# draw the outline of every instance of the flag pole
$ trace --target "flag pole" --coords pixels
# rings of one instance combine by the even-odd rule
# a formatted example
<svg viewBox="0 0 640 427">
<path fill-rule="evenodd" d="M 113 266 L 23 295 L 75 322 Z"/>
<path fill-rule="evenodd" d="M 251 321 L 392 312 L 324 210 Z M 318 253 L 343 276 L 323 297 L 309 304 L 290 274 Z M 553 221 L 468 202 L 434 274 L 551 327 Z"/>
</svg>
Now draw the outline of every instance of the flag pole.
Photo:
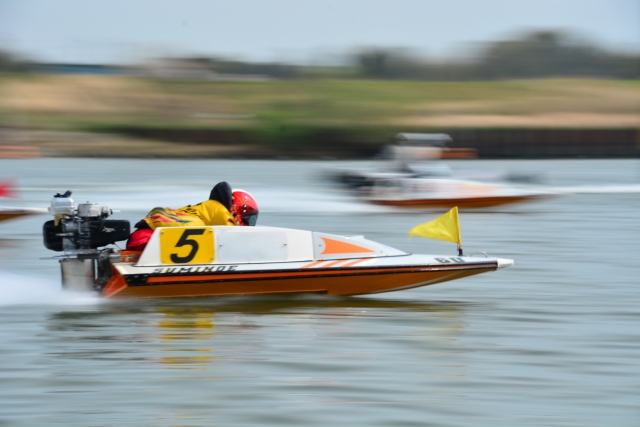
<svg viewBox="0 0 640 427">
<path fill-rule="evenodd" d="M 455 209 L 455 219 L 457 231 L 458 240 L 457 245 L 458 243 L 458 256 L 463 256 L 462 241 L 460 231 L 459 219 L 458 214 L 458 210 L 457 206 L 452 209 Z"/>
</svg>

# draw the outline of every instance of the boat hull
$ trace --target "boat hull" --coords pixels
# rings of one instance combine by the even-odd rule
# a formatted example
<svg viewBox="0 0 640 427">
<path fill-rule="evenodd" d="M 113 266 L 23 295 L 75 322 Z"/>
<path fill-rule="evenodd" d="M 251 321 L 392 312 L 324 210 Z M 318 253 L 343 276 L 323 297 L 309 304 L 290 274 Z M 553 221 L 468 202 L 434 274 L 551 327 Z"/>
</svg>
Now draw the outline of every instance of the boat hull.
<svg viewBox="0 0 640 427">
<path fill-rule="evenodd" d="M 357 295 L 388 292 L 436 284 L 498 269 L 496 262 L 470 265 L 393 267 L 375 268 L 354 268 L 315 270 L 245 271 L 232 273 L 191 275 L 187 274 L 166 275 L 158 276 L 150 275 L 141 278 L 139 274 L 126 276 L 116 273 L 102 292 L 102 296 L 109 298 L 158 298 L 258 294 L 309 293 L 332 295 Z"/>
<path fill-rule="evenodd" d="M 516 186 L 497 183 L 487 183 L 469 180 L 448 179 L 396 178 L 379 180 L 370 188 L 364 192 L 363 199 L 368 202 L 381 205 L 411 208 L 451 208 L 456 206 L 460 209 L 467 209 L 484 208 L 538 200 L 549 196 L 549 194 Z"/>
<path fill-rule="evenodd" d="M 417 199 L 395 200 L 382 200 L 370 199 L 369 201 L 374 204 L 407 208 L 451 208 L 456 206 L 460 209 L 476 209 L 540 200 L 543 196 L 535 195 L 523 195 L 519 196 L 491 197 L 478 197 L 443 199 Z"/>
</svg>

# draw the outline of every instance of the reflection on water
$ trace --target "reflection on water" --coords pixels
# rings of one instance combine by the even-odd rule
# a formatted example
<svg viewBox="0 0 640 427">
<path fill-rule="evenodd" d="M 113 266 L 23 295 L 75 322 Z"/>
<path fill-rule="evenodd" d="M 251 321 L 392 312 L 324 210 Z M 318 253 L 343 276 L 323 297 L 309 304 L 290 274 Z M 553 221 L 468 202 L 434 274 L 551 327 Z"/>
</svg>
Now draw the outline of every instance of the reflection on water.
<svg viewBox="0 0 640 427">
<path fill-rule="evenodd" d="M 212 363 L 249 358 L 261 352 L 270 339 L 286 336 L 304 341 L 326 339 L 338 341 L 371 334 L 369 322 L 384 327 L 388 321 L 398 327 L 420 320 L 422 327 L 415 330 L 412 339 L 418 339 L 423 345 L 424 356 L 427 361 L 431 352 L 458 352 L 463 351 L 455 341 L 464 328 L 463 315 L 466 304 L 451 302 L 424 303 L 403 300 L 356 298 L 296 297 L 262 296 L 256 297 L 201 298 L 179 300 L 146 301 L 142 304 L 134 302 L 110 302 L 100 306 L 98 311 L 67 311 L 51 314 L 46 328 L 53 333 L 72 334 L 71 341 L 105 342 L 122 343 L 137 342 L 146 345 L 153 344 L 158 353 L 151 357 L 140 357 L 141 347 L 136 348 L 128 356 L 126 349 L 105 348 L 92 350 L 90 358 L 118 358 L 148 362 L 157 359 L 161 364 L 204 370 Z M 64 358 L 81 358 L 89 356 L 86 352 L 65 351 L 55 355 Z M 231 358 L 225 348 L 230 337 L 241 345 Z M 128 317 L 137 319 L 128 325 L 121 325 Z M 388 340 L 402 339 L 389 334 Z"/>
<path fill-rule="evenodd" d="M 450 301 L 426 302 L 375 298 L 229 297 L 135 302 L 111 301 L 88 310 L 79 307 L 48 314 L 43 339 L 51 343 L 44 365 L 55 376 L 46 389 L 59 393 L 72 392 L 70 381 L 91 392 L 73 396 L 77 404 L 95 408 L 105 395 L 117 413 L 124 413 L 132 425 L 146 425 L 137 415 L 162 403 L 162 415 L 157 422 L 161 425 L 210 425 L 211 420 L 221 419 L 226 426 L 241 413 L 249 425 L 276 417 L 266 424 L 289 425 L 309 424 L 306 420 L 333 422 L 358 408 L 372 413 L 361 417 L 372 421 L 385 413 L 396 415 L 399 407 L 430 402 L 453 406 L 462 398 L 459 391 L 438 389 L 438 384 L 458 382 L 467 375 L 465 363 L 457 358 L 467 351 L 459 339 L 465 329 L 465 311 L 475 305 Z M 72 366 L 81 366 L 91 377 L 78 377 Z M 246 409 L 238 412 L 241 400 Z M 336 410 L 325 414 L 328 405 Z"/>
<path fill-rule="evenodd" d="M 165 314 L 165 319 L 158 321 L 157 326 L 163 332 L 160 336 L 160 341 L 164 344 L 172 342 L 176 345 L 184 343 L 189 344 L 190 341 L 211 341 L 214 337 L 215 332 L 213 319 L 215 311 L 205 308 L 187 308 L 157 307 L 156 311 Z M 161 350 L 171 354 L 161 357 L 161 363 L 169 365 L 197 365 L 201 367 L 214 360 L 213 349 L 204 347 L 197 348 L 191 347 L 168 347 Z"/>
</svg>

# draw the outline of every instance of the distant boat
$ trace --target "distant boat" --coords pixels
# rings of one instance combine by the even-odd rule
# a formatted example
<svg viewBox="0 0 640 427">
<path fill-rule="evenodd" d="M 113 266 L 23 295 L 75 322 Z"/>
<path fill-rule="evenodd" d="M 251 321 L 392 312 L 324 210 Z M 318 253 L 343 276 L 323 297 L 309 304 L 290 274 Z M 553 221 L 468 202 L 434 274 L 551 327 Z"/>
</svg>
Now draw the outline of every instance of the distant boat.
<svg viewBox="0 0 640 427">
<path fill-rule="evenodd" d="M 24 208 L 0 206 L 0 222 L 12 219 L 38 214 L 47 213 L 47 209 L 37 208 Z M 15 182 L 12 180 L 7 180 L 0 183 L 0 197 L 10 198 L 14 198 L 18 195 L 15 186 Z"/>
<path fill-rule="evenodd" d="M 328 172 L 331 179 L 356 192 L 360 199 L 371 203 L 402 207 L 425 208 L 450 208 L 457 205 L 460 209 L 471 208 L 482 208 L 526 201 L 536 200 L 549 194 L 515 184 L 535 181 L 535 177 L 522 175 L 494 174 L 483 174 L 475 179 L 468 173 L 454 175 L 447 165 L 440 161 L 447 149 L 445 145 L 452 141 L 448 134 L 431 134 L 401 133 L 396 136 L 396 143 L 388 146 L 383 151 L 382 157 L 385 161 L 380 169 L 335 169 Z"/>
<path fill-rule="evenodd" d="M 9 180 L 7 181 L 0 182 L 0 197 L 14 197 L 16 196 L 15 185 L 13 181 Z"/>
<path fill-rule="evenodd" d="M 28 208 L 6 207 L 0 207 L 0 222 L 8 220 L 13 219 L 39 214 L 47 213 L 47 209 L 33 208 Z"/>
</svg>

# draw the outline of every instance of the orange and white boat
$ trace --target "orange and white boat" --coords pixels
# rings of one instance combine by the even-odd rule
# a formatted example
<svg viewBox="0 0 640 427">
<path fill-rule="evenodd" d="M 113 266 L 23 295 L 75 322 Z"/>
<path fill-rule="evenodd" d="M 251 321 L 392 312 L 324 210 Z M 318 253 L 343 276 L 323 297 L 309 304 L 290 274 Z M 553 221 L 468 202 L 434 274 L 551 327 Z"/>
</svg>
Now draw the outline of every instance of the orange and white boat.
<svg viewBox="0 0 640 427">
<path fill-rule="evenodd" d="M 349 237 L 295 229 L 272 227 L 169 227 L 156 229 L 144 250 L 140 252 L 122 251 L 107 246 L 113 243 L 129 236 L 129 221 L 105 219 L 112 213 L 107 206 L 88 203 L 74 207 L 69 193 L 55 196 L 50 211 L 58 219 L 44 224 L 44 241 L 47 248 L 64 253 L 57 257 L 61 265 L 63 286 L 69 289 L 95 292 L 104 297 L 113 298 L 185 297 L 222 295 L 311 293 L 330 295 L 359 295 L 402 290 L 440 283 L 507 267 L 513 264 L 513 260 L 485 257 L 410 254 L 361 237 Z"/>
<path fill-rule="evenodd" d="M 386 160 L 376 169 L 334 169 L 326 172 L 331 180 L 347 188 L 355 191 L 360 200 L 375 204 L 411 208 L 450 208 L 456 206 L 462 209 L 473 208 L 483 208 L 536 200 L 550 195 L 540 191 L 529 185 L 538 179 L 534 175 L 497 173 L 491 174 L 476 174 L 476 178 L 470 173 L 454 175 L 447 165 L 440 161 L 447 151 L 446 145 L 452 141 L 451 136 L 444 134 L 429 134 L 401 133 L 396 136 L 396 143 L 385 148 L 383 156 Z"/>
<path fill-rule="evenodd" d="M 368 202 L 376 204 L 410 208 L 450 208 L 456 206 L 462 209 L 469 209 L 482 208 L 538 200 L 549 197 L 549 193 L 509 184 L 486 182 L 471 180 L 443 178 L 396 178 L 378 179 L 374 184 L 362 192 L 362 199 Z"/>
</svg>

